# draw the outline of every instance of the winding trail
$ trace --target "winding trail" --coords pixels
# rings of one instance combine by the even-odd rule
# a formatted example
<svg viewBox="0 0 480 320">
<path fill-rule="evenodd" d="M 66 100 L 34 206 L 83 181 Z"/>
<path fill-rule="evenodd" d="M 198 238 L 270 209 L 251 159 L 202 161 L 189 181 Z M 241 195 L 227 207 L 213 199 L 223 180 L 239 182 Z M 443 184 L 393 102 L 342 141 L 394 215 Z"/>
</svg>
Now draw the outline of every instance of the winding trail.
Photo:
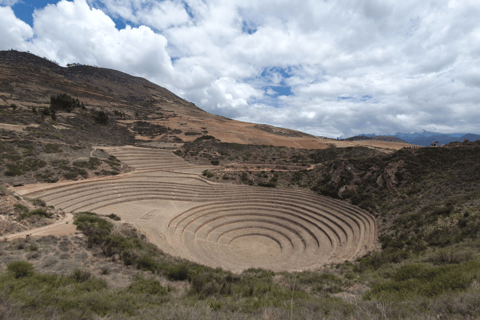
<svg viewBox="0 0 480 320">
<path fill-rule="evenodd" d="M 73 218 L 73 214 L 67 213 L 65 218 L 61 220 L 49 225 L 20 232 L 4 236 L 3 239 L 11 240 L 13 239 L 20 238 L 28 236 L 36 236 L 55 235 L 59 235 L 74 234 L 76 231 L 76 226 L 72 224 L 74 220 Z"/>
<path fill-rule="evenodd" d="M 137 170 L 113 177 L 50 185 L 37 186 L 34 190 L 29 185 L 18 191 L 29 197 L 40 198 L 50 205 L 72 212 L 91 211 L 101 214 L 116 213 L 124 221 L 131 223 L 144 232 L 149 240 L 169 254 L 213 267 L 220 267 L 237 273 L 249 268 L 263 268 L 278 271 L 289 271 L 312 270 L 326 264 L 355 259 L 373 249 L 377 240 L 376 220 L 369 213 L 353 205 L 307 192 L 215 183 L 202 178 L 201 172 L 214 166 L 194 166 L 167 150 L 132 147 L 101 148 Z M 67 222 L 61 222 L 39 231 L 49 232 Z M 34 234 L 34 230 L 29 230 L 25 234 Z"/>
</svg>

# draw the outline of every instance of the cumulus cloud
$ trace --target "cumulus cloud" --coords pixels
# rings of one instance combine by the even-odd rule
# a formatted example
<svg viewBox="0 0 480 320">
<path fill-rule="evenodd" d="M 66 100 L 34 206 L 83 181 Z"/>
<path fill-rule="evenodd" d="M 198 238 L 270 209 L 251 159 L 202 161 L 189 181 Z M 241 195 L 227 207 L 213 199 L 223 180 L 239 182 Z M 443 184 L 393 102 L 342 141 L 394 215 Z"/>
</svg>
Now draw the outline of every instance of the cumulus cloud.
<svg viewBox="0 0 480 320">
<path fill-rule="evenodd" d="M 166 1 L 144 0 L 108 0 L 100 1 L 90 0 L 89 2 L 94 6 L 98 6 L 105 9 L 105 11 L 114 17 L 117 17 L 134 24 L 144 24 L 149 26 L 158 30 L 162 30 L 166 28 L 183 24 L 189 22 L 189 16 L 181 1 Z"/>
<path fill-rule="evenodd" d="M 24 48 L 62 63 L 79 62 L 113 68 L 144 77 L 171 90 L 208 111 L 246 121 L 265 123 L 296 129 L 323 136 L 342 136 L 364 133 L 381 134 L 437 128 L 445 132 L 479 132 L 480 72 L 476 66 L 480 65 L 480 7 L 476 0 L 427 0 L 423 1 L 365 0 L 326 1 L 304 0 L 301 6 L 290 0 L 163 0 L 63 0 L 35 11 L 33 31 L 19 21 L 8 7 L 0 20 L 3 25 L 18 25 L 17 29 L 1 29 L 3 42 L 18 48 Z M 115 25 L 119 19 L 127 26 L 120 30 Z"/>
<path fill-rule="evenodd" d="M 12 6 L 19 2 L 19 0 L 0 0 L 0 5 L 3 6 Z"/>
<path fill-rule="evenodd" d="M 29 38 L 33 37 L 33 31 L 31 27 L 27 24 L 16 17 L 13 11 L 10 7 L 0 7 L 0 50 L 5 50 L 15 48 L 22 50 L 26 50 L 27 46 L 25 42 Z M 8 5 L 8 1 L 5 1 Z"/>
<path fill-rule="evenodd" d="M 49 5 L 42 9 L 34 11 L 34 29 L 36 36 L 32 41 L 32 51 L 53 59 L 64 65 L 70 62 L 77 62 L 117 69 L 149 78 L 154 77 L 171 77 L 172 67 L 170 58 L 166 51 L 167 40 L 163 35 L 155 33 L 150 27 L 144 25 L 137 27 L 128 26 L 121 30 L 116 29 L 114 21 L 101 10 L 90 7 L 85 0 L 77 0 L 73 2 L 63 0 L 54 5 Z"/>
</svg>

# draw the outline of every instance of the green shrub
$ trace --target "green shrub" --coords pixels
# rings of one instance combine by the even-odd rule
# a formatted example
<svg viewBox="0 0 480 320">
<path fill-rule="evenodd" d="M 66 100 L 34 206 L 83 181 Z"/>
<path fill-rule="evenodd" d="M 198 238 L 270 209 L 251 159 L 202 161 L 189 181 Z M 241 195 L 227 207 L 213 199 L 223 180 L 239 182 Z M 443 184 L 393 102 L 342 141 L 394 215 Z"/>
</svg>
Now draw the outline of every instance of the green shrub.
<svg viewBox="0 0 480 320">
<path fill-rule="evenodd" d="M 38 209 L 25 213 L 21 214 L 20 218 L 21 220 L 24 219 L 34 216 L 38 216 L 48 218 L 50 218 L 53 214 L 48 212 L 44 209 Z"/>
<path fill-rule="evenodd" d="M 88 172 L 86 170 L 76 167 L 74 168 L 68 168 L 69 171 L 65 173 L 63 173 L 63 176 L 65 179 L 72 180 L 76 179 L 80 174 L 85 180 L 88 176 Z"/>
<path fill-rule="evenodd" d="M 56 121 L 57 117 L 56 118 L 56 113 L 54 109 L 51 109 L 50 113 L 51 117 L 52 120 L 55 121 Z"/>
<path fill-rule="evenodd" d="M 211 163 L 213 165 L 219 165 L 219 160 L 212 160 Z"/>
<path fill-rule="evenodd" d="M 70 96 L 66 94 L 62 93 L 63 94 L 53 95 L 50 98 L 50 108 L 55 111 L 58 110 L 64 110 L 68 112 L 72 112 L 76 107 L 84 109 L 84 104 L 82 103 L 77 99 L 75 99 Z"/>
<path fill-rule="evenodd" d="M 77 178 L 78 174 L 76 171 L 72 171 L 70 172 L 65 173 L 64 172 L 63 177 L 68 180 L 73 180 Z"/>
<path fill-rule="evenodd" d="M 165 270 L 165 276 L 169 279 L 173 281 L 180 281 L 187 280 L 189 276 L 188 271 L 188 267 L 184 264 L 180 265 L 171 266 Z"/>
<path fill-rule="evenodd" d="M 208 178 L 212 178 L 214 175 L 207 170 L 204 170 L 202 173 L 202 175 L 207 177 Z"/>
<path fill-rule="evenodd" d="M 130 251 L 121 251 L 121 257 L 123 261 L 126 266 L 134 264 L 138 258 L 135 253 L 134 253 Z"/>
<path fill-rule="evenodd" d="M 177 150 L 173 152 L 175 155 L 182 157 L 183 155 L 183 154 L 182 150 Z"/>
<path fill-rule="evenodd" d="M 29 212 L 29 210 L 26 206 L 19 204 L 15 204 L 14 207 L 15 211 L 19 213 L 24 214 Z"/>
<path fill-rule="evenodd" d="M 370 253 L 356 260 L 360 263 L 354 267 L 357 272 L 362 272 L 370 268 L 377 270 L 382 266 L 389 263 L 398 263 L 403 261 L 409 258 L 410 254 L 408 251 L 401 250 L 397 250 L 390 248 L 380 252 Z"/>
<path fill-rule="evenodd" d="M 84 161 L 75 161 L 71 164 L 76 167 L 85 168 L 92 170 L 95 170 L 101 163 L 101 162 L 98 158 L 90 157 L 88 162 Z"/>
<path fill-rule="evenodd" d="M 120 221 L 121 219 L 120 217 L 113 213 L 109 215 L 106 216 L 109 218 L 116 221 Z"/>
<path fill-rule="evenodd" d="M 94 112 L 93 117 L 96 123 L 101 124 L 107 124 L 109 120 L 108 114 L 106 112 L 102 111 L 99 111 L 95 113 Z"/>
<path fill-rule="evenodd" d="M 8 264 L 7 265 L 7 270 L 13 273 L 15 278 L 21 278 L 33 275 L 33 271 L 34 269 L 33 265 L 27 262 L 23 261 L 15 261 Z"/>
<path fill-rule="evenodd" d="M 57 145 L 51 144 L 46 144 L 44 147 L 44 152 L 49 154 L 54 153 L 60 153 L 64 151 Z"/>
<path fill-rule="evenodd" d="M 168 293 L 169 289 L 162 286 L 158 280 L 153 278 L 149 279 L 144 278 L 143 275 L 135 275 L 132 284 L 131 283 L 127 290 L 135 293 L 155 295 L 164 295 Z"/>
<path fill-rule="evenodd" d="M 38 172 L 34 174 L 34 177 L 39 180 L 45 182 L 50 183 L 54 183 L 58 181 L 58 177 L 54 176 L 54 173 L 50 170 L 47 169 L 42 172 Z"/>
<path fill-rule="evenodd" d="M 84 271 L 79 269 L 75 269 L 70 277 L 79 283 L 84 282 L 90 279 L 91 278 L 91 274 L 87 271 Z"/>
<path fill-rule="evenodd" d="M 454 249 L 447 250 L 443 249 L 427 257 L 427 261 L 431 262 L 438 265 L 449 264 L 457 264 L 473 260 L 473 253 L 469 251 L 458 251 Z"/>
<path fill-rule="evenodd" d="M 216 138 L 210 135 L 205 135 L 203 136 L 198 138 L 194 140 L 194 142 L 198 142 L 208 140 L 215 140 Z M 189 133 L 187 132 L 184 134 L 186 135 Z"/>
<path fill-rule="evenodd" d="M 29 199 L 29 200 L 33 205 L 37 206 L 46 207 L 46 205 L 45 201 L 44 201 L 40 199 L 37 198 L 33 199 Z"/>
<path fill-rule="evenodd" d="M 156 261 L 150 256 L 149 255 L 145 255 L 136 261 L 136 263 L 137 269 L 148 270 L 154 272 L 158 270 L 158 265 Z"/>
<path fill-rule="evenodd" d="M 413 264 L 402 266 L 393 276 L 391 280 L 381 283 L 373 284 L 371 289 L 365 297 L 370 298 L 374 297 L 379 298 L 386 295 L 391 295 L 396 296 L 402 299 L 410 299 L 415 295 L 419 295 L 429 297 L 434 297 L 450 291 L 462 291 L 467 289 L 475 278 L 468 275 L 477 274 L 480 272 L 480 262 L 475 261 L 471 261 L 461 265 L 456 265 L 433 267 L 421 264 Z"/>
<path fill-rule="evenodd" d="M 258 186 L 264 187 L 268 187 L 275 188 L 277 186 L 276 179 L 275 181 L 264 182 L 260 182 L 259 181 Z"/>
<path fill-rule="evenodd" d="M 88 238 L 88 243 L 90 247 L 94 244 L 99 244 L 103 243 L 106 237 L 110 234 L 113 227 L 113 224 L 99 217 L 95 214 L 90 212 L 83 212 L 76 214 L 76 218 L 73 224 L 77 225 L 77 229 L 81 230 Z"/>
<path fill-rule="evenodd" d="M 43 167 L 47 164 L 45 161 L 33 158 L 27 158 L 22 162 L 12 163 L 8 163 L 5 165 L 7 169 L 4 173 L 7 176 L 19 176 L 31 171 L 35 171 Z"/>
</svg>

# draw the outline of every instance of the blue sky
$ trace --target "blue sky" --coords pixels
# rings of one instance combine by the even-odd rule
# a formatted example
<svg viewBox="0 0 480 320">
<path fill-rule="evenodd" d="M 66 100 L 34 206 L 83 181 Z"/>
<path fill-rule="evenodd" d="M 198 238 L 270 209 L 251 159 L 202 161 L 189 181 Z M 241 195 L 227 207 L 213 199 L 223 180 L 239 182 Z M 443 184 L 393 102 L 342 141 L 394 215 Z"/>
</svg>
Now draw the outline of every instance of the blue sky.
<svg viewBox="0 0 480 320">
<path fill-rule="evenodd" d="M 0 0 L 0 50 L 15 49 L 34 53 L 65 65 L 72 62 L 84 63 L 115 69 L 145 78 L 170 90 L 210 112 L 245 121 L 270 124 L 299 130 L 320 136 L 343 137 L 363 133 L 388 134 L 426 130 L 446 133 L 463 132 L 480 133 L 480 5 L 479 1 L 433 0 L 418 1 L 370 0 L 319 1 L 305 0 L 300 6 L 293 0 L 121 0 L 30 1 L 22 0 Z"/>
</svg>

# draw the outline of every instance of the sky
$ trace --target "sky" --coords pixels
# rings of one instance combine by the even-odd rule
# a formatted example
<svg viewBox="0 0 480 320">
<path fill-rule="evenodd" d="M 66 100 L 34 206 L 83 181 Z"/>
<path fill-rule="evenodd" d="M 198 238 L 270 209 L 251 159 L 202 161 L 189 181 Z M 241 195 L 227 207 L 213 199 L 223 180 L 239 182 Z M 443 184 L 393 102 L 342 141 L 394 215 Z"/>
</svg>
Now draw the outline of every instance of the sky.
<svg viewBox="0 0 480 320">
<path fill-rule="evenodd" d="M 54 1 L 0 0 L 0 50 L 12 49 L 30 52 L 57 62 L 64 67 L 68 63 L 80 63 L 115 69 L 150 80 L 209 112 L 238 120 L 290 128 L 325 137 L 345 137 L 363 133 L 387 134 L 428 131 L 447 133 L 459 132 L 480 134 L 480 0 L 304 0 L 300 2 L 291 0 L 94 0 Z"/>
</svg>

